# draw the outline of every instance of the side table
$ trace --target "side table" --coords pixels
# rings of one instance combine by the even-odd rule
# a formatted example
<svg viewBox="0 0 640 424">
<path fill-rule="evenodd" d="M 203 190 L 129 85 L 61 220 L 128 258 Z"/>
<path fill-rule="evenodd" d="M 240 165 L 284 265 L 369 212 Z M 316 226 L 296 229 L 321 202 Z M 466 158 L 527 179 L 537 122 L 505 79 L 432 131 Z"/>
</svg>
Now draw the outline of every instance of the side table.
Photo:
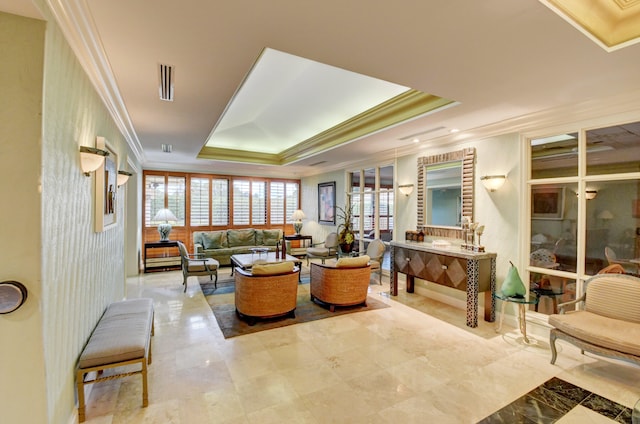
<svg viewBox="0 0 640 424">
<path fill-rule="evenodd" d="M 169 240 L 169 241 L 148 242 L 144 244 L 144 273 L 146 273 L 152 269 L 160 269 L 175 268 L 180 267 L 180 259 L 179 255 L 175 261 L 173 257 L 166 257 L 158 258 L 162 261 L 152 261 L 150 263 L 149 259 L 156 259 L 154 258 L 148 258 L 148 253 L 147 255 L 149 249 L 166 248 L 173 247 L 178 248 L 178 241 L 173 241 Z"/>
<path fill-rule="evenodd" d="M 520 332 L 522 333 L 524 342 L 528 345 L 530 343 L 526 331 L 526 309 L 528 305 L 537 305 L 539 298 L 528 299 L 527 297 L 509 297 L 499 293 L 495 293 L 494 298 L 502 301 L 501 313 L 498 327 L 496 328 L 496 332 L 500 332 L 503 322 L 505 311 L 506 303 L 513 303 L 518 305 L 518 319 Z"/>
</svg>

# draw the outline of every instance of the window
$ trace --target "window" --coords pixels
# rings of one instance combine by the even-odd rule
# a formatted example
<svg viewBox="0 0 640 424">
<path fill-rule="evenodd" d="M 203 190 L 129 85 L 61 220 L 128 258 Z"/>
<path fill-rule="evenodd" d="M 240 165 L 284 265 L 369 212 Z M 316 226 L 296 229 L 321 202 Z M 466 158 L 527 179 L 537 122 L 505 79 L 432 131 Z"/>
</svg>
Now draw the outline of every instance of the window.
<svg viewBox="0 0 640 424">
<path fill-rule="evenodd" d="M 530 236 L 530 290 L 551 289 L 558 302 L 573 300 L 577 291 L 577 285 L 609 264 L 606 252 L 614 251 L 618 258 L 635 258 L 640 256 L 640 238 L 636 236 L 637 221 L 640 211 L 636 207 L 640 194 L 640 122 L 586 130 L 530 140 Z M 540 299 L 539 312 L 554 313 L 549 297 Z"/>
<path fill-rule="evenodd" d="M 179 177 L 169 176 L 167 179 L 167 208 L 172 211 L 178 220 L 175 225 L 184 227 L 186 214 L 185 211 L 185 191 L 186 181 L 185 177 Z"/>
<path fill-rule="evenodd" d="M 209 226 L 209 207 L 210 203 L 209 190 L 209 178 L 191 178 L 190 183 L 190 222 L 191 226 Z"/>
<path fill-rule="evenodd" d="M 267 213 L 266 204 L 266 182 L 262 181 L 260 182 L 252 181 L 251 184 L 252 197 L 251 210 L 252 210 L 251 217 L 251 225 L 262 225 L 266 224 Z"/>
<path fill-rule="evenodd" d="M 211 203 L 212 213 L 212 225 L 217 226 L 227 226 L 229 223 L 229 181 L 226 179 L 212 179 L 212 199 Z"/>
<path fill-rule="evenodd" d="M 249 225 L 250 221 L 250 181 L 246 180 L 233 180 L 233 225 Z"/>
<path fill-rule="evenodd" d="M 180 177 L 160 175 L 145 175 L 145 203 L 144 207 L 145 219 L 145 226 L 150 227 L 155 226 L 159 223 L 152 220 L 161 208 L 167 208 L 179 219 L 172 225 L 179 226 L 185 226 L 185 177 Z"/>
<path fill-rule="evenodd" d="M 235 227 L 267 227 L 282 228 L 286 225 L 291 225 L 290 217 L 299 206 L 300 182 L 296 180 L 275 180 L 268 178 L 223 176 L 185 173 L 181 175 L 156 171 L 144 171 L 144 203 L 143 207 L 145 228 L 150 230 L 143 233 L 143 242 L 156 240 L 157 234 L 155 228 L 159 223 L 152 220 L 160 209 L 169 208 L 179 220 L 172 225 L 181 229 L 172 233 L 178 239 L 189 244 L 192 231 L 199 231 Z"/>
</svg>

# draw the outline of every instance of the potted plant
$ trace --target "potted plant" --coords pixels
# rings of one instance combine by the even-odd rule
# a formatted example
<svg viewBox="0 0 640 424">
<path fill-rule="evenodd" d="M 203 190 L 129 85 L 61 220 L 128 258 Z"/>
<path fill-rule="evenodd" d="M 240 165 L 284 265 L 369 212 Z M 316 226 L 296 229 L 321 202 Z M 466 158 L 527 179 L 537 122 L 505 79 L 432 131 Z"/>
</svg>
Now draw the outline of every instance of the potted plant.
<svg viewBox="0 0 640 424">
<path fill-rule="evenodd" d="M 337 217 L 339 221 L 338 228 L 338 242 L 343 253 L 350 253 L 352 250 L 354 245 L 355 237 L 352 226 L 352 206 L 349 201 L 345 207 L 346 208 L 337 207 Z"/>
</svg>

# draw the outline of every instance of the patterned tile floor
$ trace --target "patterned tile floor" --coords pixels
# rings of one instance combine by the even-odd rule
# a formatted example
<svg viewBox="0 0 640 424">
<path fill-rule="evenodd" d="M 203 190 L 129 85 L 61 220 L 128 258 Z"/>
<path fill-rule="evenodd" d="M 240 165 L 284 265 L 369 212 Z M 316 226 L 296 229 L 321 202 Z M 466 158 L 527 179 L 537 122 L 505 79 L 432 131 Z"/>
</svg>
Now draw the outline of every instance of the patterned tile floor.
<svg viewBox="0 0 640 424">
<path fill-rule="evenodd" d="M 618 423 L 631 423 L 632 409 L 558 378 L 554 377 L 538 387 L 491 415 L 480 421 L 479 424 L 511 423 L 556 423 L 577 407 L 586 408 L 612 420 Z"/>
</svg>

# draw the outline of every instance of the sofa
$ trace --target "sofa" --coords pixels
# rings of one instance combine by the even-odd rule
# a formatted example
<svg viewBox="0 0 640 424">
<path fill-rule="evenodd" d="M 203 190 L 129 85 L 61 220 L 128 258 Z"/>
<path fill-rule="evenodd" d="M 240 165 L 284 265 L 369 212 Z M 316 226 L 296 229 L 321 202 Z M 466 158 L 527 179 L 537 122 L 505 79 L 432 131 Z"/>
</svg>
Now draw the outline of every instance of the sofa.
<svg viewBox="0 0 640 424">
<path fill-rule="evenodd" d="M 260 247 L 265 247 L 274 252 L 278 241 L 282 241 L 283 233 L 281 229 L 257 229 L 249 228 L 247 229 L 232 229 L 212 231 L 197 231 L 193 233 L 194 252 L 208 258 L 212 258 L 218 261 L 220 265 L 231 265 L 230 257 L 235 254 L 252 253 L 251 248 Z"/>
<path fill-rule="evenodd" d="M 640 364 L 640 278 L 622 274 L 599 274 L 585 281 L 585 293 L 575 301 L 559 304 L 560 314 L 549 315 L 548 322 L 554 328 L 550 331 L 551 363 L 554 364 L 557 358 L 556 339 L 562 339 L 580 348 L 582 352 L 587 351 L 603 356 Z M 563 312 L 570 307 L 575 307 L 576 304 L 583 305 L 583 309 Z"/>
</svg>

